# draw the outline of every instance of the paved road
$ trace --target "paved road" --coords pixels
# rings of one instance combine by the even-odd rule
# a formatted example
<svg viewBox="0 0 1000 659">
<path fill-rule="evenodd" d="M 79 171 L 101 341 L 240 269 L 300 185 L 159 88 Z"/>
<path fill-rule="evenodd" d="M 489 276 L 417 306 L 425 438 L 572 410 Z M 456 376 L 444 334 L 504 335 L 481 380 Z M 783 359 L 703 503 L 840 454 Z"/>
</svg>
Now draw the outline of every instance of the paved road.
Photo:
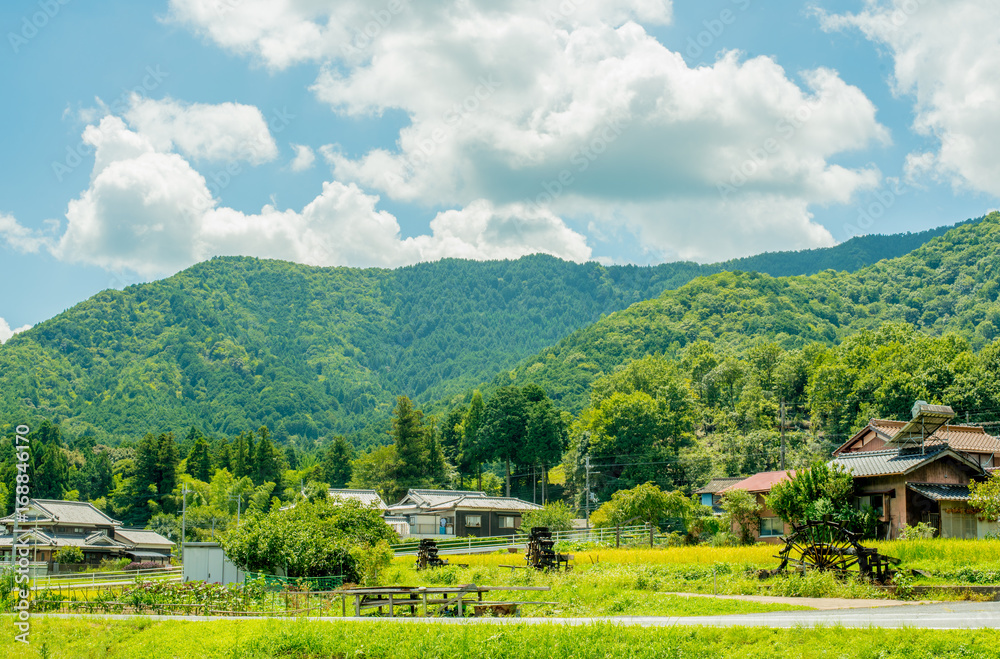
<svg viewBox="0 0 1000 659">
<path fill-rule="evenodd" d="M 309 621 L 322 622 L 354 621 L 367 623 L 410 624 L 442 623 L 447 624 L 542 624 L 585 625 L 597 623 L 608 623 L 632 626 L 682 626 L 699 625 L 723 627 L 736 626 L 759 626 L 779 628 L 826 626 L 893 628 L 958 629 L 991 628 L 1000 629 L 1000 603 L 957 602 L 868 609 L 781 612 L 718 616 L 676 617 L 526 618 L 410 618 L 406 617 L 384 618 L 369 617 L 355 618 L 308 618 Z M 230 617 L 143 616 L 119 615 L 96 616 L 61 614 L 39 614 L 45 617 L 126 619 L 141 618 L 157 620 L 185 620 L 189 621 L 234 620 Z M 278 618 L 278 620 L 294 621 L 298 618 Z"/>
<path fill-rule="evenodd" d="M 701 598 L 707 598 L 802 606 L 820 610 L 849 609 L 865 609 L 939 603 L 932 601 L 906 601 L 882 599 L 854 599 L 832 598 L 787 597 L 744 595 L 716 595 L 695 593 L 673 592 L 659 593 L 660 594 L 680 597 Z"/>
</svg>

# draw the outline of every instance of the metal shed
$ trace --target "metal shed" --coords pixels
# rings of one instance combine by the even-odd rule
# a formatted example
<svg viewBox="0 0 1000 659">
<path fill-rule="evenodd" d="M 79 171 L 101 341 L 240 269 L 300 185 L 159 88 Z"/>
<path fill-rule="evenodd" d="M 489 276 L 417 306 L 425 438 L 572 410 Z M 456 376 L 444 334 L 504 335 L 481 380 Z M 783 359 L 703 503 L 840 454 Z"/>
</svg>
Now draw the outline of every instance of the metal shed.
<svg viewBox="0 0 1000 659">
<path fill-rule="evenodd" d="M 183 545 L 183 581 L 204 581 L 210 583 L 218 583 L 224 585 L 231 583 L 243 583 L 245 574 L 235 566 L 227 557 L 219 544 L 210 542 L 190 542 Z"/>
</svg>

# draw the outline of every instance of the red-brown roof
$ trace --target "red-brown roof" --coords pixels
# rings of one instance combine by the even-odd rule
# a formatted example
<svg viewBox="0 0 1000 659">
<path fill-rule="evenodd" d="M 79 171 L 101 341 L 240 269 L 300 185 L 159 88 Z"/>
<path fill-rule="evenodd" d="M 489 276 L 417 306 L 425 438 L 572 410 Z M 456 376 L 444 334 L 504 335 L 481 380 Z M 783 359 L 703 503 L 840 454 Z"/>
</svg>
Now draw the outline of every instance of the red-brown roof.
<svg viewBox="0 0 1000 659">
<path fill-rule="evenodd" d="M 720 491 L 720 495 L 736 489 L 742 489 L 752 493 L 770 492 L 771 488 L 778 483 L 791 479 L 795 474 L 795 470 L 783 470 L 785 471 L 762 472 L 749 477 L 732 485 Z"/>
<path fill-rule="evenodd" d="M 1000 441 L 997 437 L 987 434 L 982 427 L 961 425 L 945 425 L 930 436 L 925 443 L 928 447 L 947 443 L 952 448 L 959 451 L 975 453 L 993 453 L 1000 454 Z M 867 426 L 834 451 L 834 455 L 840 454 L 865 433 L 873 430 L 881 439 L 887 439 L 895 436 L 906 423 L 901 421 L 877 419 L 872 419 Z M 880 450 L 886 447 L 884 442 L 874 442 L 861 450 Z"/>
</svg>

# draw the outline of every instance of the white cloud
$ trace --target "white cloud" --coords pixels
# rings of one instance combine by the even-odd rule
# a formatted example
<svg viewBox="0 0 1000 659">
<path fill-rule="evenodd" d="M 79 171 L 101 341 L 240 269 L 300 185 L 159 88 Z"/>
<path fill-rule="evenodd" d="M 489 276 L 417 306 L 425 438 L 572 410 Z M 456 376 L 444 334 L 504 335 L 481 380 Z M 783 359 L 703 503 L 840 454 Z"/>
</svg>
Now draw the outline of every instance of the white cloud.
<svg viewBox="0 0 1000 659">
<path fill-rule="evenodd" d="M 1000 5 L 994 0 L 952 0 L 948 2 L 931 2 L 927 0 L 868 0 L 864 9 L 856 14 L 820 15 L 827 30 L 858 29 L 870 40 L 887 47 L 894 58 L 894 90 L 899 95 L 913 95 L 915 115 L 914 128 L 940 144 L 936 152 L 914 153 L 907 160 L 907 173 L 951 180 L 954 185 L 1000 196 L 1000 162 L 995 155 L 1000 149 L 1000 78 L 1000 35 L 995 28 L 1000 22 Z"/>
<path fill-rule="evenodd" d="M 308 170 L 312 168 L 315 162 L 315 155 L 313 151 L 310 147 L 303 145 L 293 144 L 291 145 L 295 152 L 295 156 L 290 165 L 292 171 L 299 172 Z"/>
<path fill-rule="evenodd" d="M 42 238 L 12 221 L 0 224 L 12 245 L 21 249 L 45 244 L 60 260 L 95 264 L 113 271 L 132 271 L 148 277 L 167 274 L 216 255 L 247 255 L 319 265 L 381 266 L 391 267 L 450 256 L 478 259 L 513 258 L 541 251 L 572 260 L 586 260 L 591 254 L 584 237 L 568 229 L 559 218 L 547 211 L 516 206 L 495 207 L 488 201 L 477 201 L 464 210 L 443 212 L 431 222 L 431 234 L 402 239 L 396 217 L 377 209 L 378 197 L 364 193 L 355 183 L 325 182 L 322 193 L 300 211 L 265 206 L 258 214 L 248 214 L 220 205 L 202 176 L 180 154 L 160 151 L 151 139 L 130 129 L 121 118 L 109 116 L 84 130 L 84 141 L 95 149 L 95 164 L 90 187 L 68 205 L 66 232 L 56 241 Z"/>
<path fill-rule="evenodd" d="M 277 156 L 278 150 L 264 117 L 257 107 L 235 103 L 207 104 L 186 104 L 171 99 L 155 100 L 133 95 L 130 100 L 131 108 L 124 114 L 127 121 L 159 151 L 176 150 L 190 158 L 201 161 L 243 161 L 259 164 L 272 160 Z"/>
<path fill-rule="evenodd" d="M 19 224 L 13 216 L 0 213 L 0 235 L 9 246 L 19 251 L 29 253 L 36 253 L 41 248 L 49 244 L 49 239 L 43 234 L 35 232 Z"/>
<path fill-rule="evenodd" d="M 647 33 L 643 25 L 670 23 L 672 3 L 652 0 L 582 1 L 475 0 L 407 4 L 363 39 L 357 35 L 372 19 L 371 3 L 247 0 L 221 17 L 212 14 L 213 0 L 173 0 L 171 16 L 232 51 L 254 55 L 274 69 L 309 60 L 321 66 L 312 91 L 339 114 L 366 116 L 397 108 L 410 118 L 393 150 L 376 149 L 354 158 L 333 148 L 320 150 L 340 181 L 352 181 L 403 202 L 462 207 L 487 198 L 497 207 L 534 201 L 559 216 L 577 220 L 581 209 L 605 222 L 622 222 L 655 243 L 649 247 L 665 252 L 710 253 L 718 248 L 717 231 L 741 235 L 743 216 L 755 216 L 755 234 L 772 249 L 828 244 L 830 236 L 812 220 L 810 206 L 847 203 L 857 192 L 875 187 L 881 175 L 873 167 L 841 167 L 835 158 L 890 139 L 869 98 L 828 69 L 804 71 L 798 84 L 773 59 L 728 53 L 710 67 L 693 68 Z M 726 257 L 747 253 L 749 242 L 734 242 Z M 737 185 L 730 184 L 741 167 L 754 170 Z M 564 171 L 572 176 L 569 185 L 556 184 Z M 720 220 L 698 223 L 691 214 L 699 215 Z"/>
<path fill-rule="evenodd" d="M 467 29 L 480 33 L 480 27 L 465 19 L 486 15 L 518 15 L 544 22 L 556 29 L 597 22 L 620 25 L 632 19 L 647 24 L 668 24 L 672 17 L 672 3 L 668 0 L 465 0 L 458 2 L 419 2 L 408 0 L 384 0 L 377 2 L 346 0 L 319 2 L 315 0 L 241 0 L 237 2 L 221 2 L 217 0 L 170 0 L 169 20 L 185 25 L 223 47 L 239 53 L 253 55 L 272 69 L 282 69 L 301 62 L 322 62 L 337 58 L 357 63 L 371 57 L 373 45 L 383 40 L 408 39 L 421 30 L 427 35 L 419 40 L 429 43 L 447 26 L 457 20 Z"/>
<path fill-rule="evenodd" d="M 32 327 L 31 325 L 26 325 L 15 329 L 11 329 L 6 319 L 0 318 L 0 344 L 4 344 L 15 334 L 26 331 Z"/>
</svg>

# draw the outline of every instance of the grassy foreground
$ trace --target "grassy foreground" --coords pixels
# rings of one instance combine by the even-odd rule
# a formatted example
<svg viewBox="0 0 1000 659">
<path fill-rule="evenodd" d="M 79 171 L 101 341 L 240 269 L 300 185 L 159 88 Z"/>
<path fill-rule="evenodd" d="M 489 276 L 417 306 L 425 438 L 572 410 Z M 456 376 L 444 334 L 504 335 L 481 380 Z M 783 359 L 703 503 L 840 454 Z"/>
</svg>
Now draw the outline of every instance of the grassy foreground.
<svg viewBox="0 0 1000 659">
<path fill-rule="evenodd" d="M 601 657 L 643 658 L 686 657 L 757 659 L 775 657 L 807 658 L 824 657 L 877 659 L 948 657 L 1000 658 L 995 630 L 858 630 L 839 628 L 782 630 L 761 628 L 626 628 L 603 624 L 579 627 L 541 626 L 511 626 L 497 627 L 432 625 L 424 626 L 306 621 L 248 621 L 187 622 L 58 620 L 35 618 L 32 623 L 31 646 L 6 645 L 7 657 L 42 657 L 83 659 L 108 658 L 226 657 L 232 659 L 282 658 L 427 659 L 442 658 L 485 659 L 578 658 Z"/>
</svg>

